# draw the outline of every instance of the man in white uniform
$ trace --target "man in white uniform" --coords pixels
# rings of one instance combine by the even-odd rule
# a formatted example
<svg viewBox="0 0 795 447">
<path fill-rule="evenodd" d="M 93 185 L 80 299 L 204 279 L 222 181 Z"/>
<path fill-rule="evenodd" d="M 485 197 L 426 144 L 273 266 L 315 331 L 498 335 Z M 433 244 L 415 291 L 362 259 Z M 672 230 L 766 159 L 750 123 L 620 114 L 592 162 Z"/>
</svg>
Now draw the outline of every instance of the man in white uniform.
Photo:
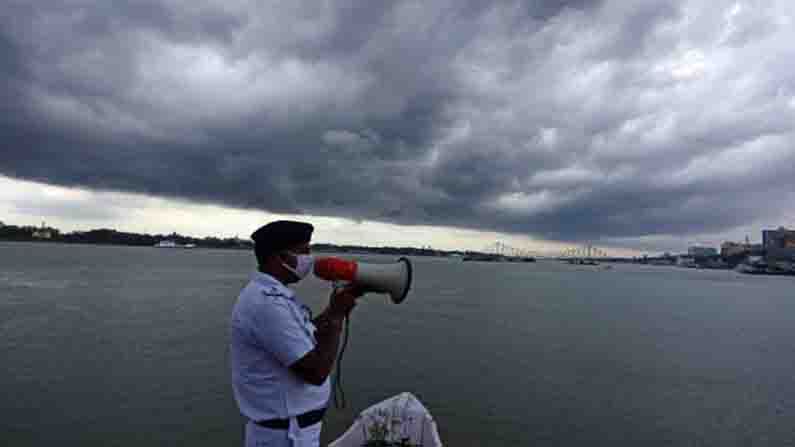
<svg viewBox="0 0 795 447">
<path fill-rule="evenodd" d="M 330 395 L 329 378 L 339 346 L 340 334 L 345 316 L 349 314 L 361 292 L 352 287 L 342 289 L 332 295 L 328 307 L 314 320 L 310 311 L 287 285 L 301 280 L 313 270 L 309 244 L 313 227 L 307 223 L 277 220 L 262 227 L 252 234 L 259 269 L 240 294 L 231 318 L 231 363 L 234 394 L 242 415 L 248 419 L 245 429 L 245 447 L 285 446 L 318 447 L 323 415 Z"/>
</svg>

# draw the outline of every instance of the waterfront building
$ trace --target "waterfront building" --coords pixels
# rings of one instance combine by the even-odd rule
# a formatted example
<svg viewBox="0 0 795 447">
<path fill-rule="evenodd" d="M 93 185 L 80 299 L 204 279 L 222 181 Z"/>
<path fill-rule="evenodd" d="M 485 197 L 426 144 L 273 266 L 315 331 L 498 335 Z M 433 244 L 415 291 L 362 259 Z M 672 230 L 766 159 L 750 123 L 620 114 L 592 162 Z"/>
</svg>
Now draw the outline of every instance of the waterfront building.
<svg viewBox="0 0 795 447">
<path fill-rule="evenodd" d="M 33 238 L 42 239 L 52 239 L 56 233 L 56 230 L 46 227 L 46 225 L 43 221 L 40 228 L 34 230 L 31 234 Z"/>
<path fill-rule="evenodd" d="M 745 243 L 741 243 L 726 241 L 721 244 L 721 256 L 725 258 L 733 256 L 740 255 L 750 252 L 750 245 Z"/>
<path fill-rule="evenodd" d="M 777 230 L 763 230 L 762 234 L 763 238 L 763 244 L 764 248 L 795 248 L 795 230 L 790 230 L 780 226 Z"/>
<path fill-rule="evenodd" d="M 777 230 L 763 230 L 763 246 L 765 253 L 766 260 L 769 262 L 782 261 L 795 261 L 795 230 L 790 230 L 780 226 Z"/>
<path fill-rule="evenodd" d="M 34 238 L 41 239 L 51 239 L 52 237 L 52 233 L 48 230 L 37 230 L 32 233 L 32 237 Z"/>
</svg>

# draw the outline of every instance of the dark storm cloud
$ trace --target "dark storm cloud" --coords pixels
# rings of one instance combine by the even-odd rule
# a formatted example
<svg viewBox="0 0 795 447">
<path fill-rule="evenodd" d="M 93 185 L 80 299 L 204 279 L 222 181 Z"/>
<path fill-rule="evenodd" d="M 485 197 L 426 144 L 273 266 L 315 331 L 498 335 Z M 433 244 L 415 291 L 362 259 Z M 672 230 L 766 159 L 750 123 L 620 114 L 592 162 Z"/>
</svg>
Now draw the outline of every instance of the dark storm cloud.
<svg viewBox="0 0 795 447">
<path fill-rule="evenodd" d="M 790 46 L 794 8 L 786 2 L 590 1 L 524 1 L 350 2 L 138 1 L 100 2 L 75 0 L 55 3 L 10 1 L 0 22 L 0 134 L 3 152 L 0 174 L 62 185 L 128 191 L 279 212 L 318 214 L 410 224 L 433 224 L 506 231 L 562 240 L 623 240 L 657 234 L 682 235 L 728 230 L 764 218 L 777 219 L 791 196 L 795 159 L 795 50 Z"/>
</svg>

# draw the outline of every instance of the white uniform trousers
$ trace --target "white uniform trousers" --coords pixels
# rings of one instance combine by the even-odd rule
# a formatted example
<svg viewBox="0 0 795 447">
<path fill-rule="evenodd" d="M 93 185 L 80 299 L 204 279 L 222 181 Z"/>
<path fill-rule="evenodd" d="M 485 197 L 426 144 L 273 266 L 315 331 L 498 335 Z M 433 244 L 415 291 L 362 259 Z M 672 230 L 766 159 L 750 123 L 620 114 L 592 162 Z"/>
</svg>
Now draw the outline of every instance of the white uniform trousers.
<svg viewBox="0 0 795 447">
<path fill-rule="evenodd" d="M 319 447 L 322 422 L 303 428 L 299 427 L 294 417 L 290 421 L 290 430 L 271 429 L 260 426 L 250 421 L 246 424 L 245 431 L 245 447 Z"/>
</svg>

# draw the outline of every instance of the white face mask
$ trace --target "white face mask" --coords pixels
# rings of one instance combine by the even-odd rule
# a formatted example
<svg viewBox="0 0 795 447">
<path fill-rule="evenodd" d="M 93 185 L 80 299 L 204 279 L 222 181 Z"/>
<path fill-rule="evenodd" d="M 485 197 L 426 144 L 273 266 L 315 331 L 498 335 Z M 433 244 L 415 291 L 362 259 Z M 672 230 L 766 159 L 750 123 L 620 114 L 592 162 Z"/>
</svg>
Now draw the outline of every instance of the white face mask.
<svg viewBox="0 0 795 447">
<path fill-rule="evenodd" d="M 288 253 L 296 258 L 297 264 L 295 268 L 286 263 L 282 262 L 282 264 L 285 268 L 296 276 L 299 280 L 303 279 L 311 273 L 313 269 L 314 265 L 314 257 L 310 255 L 301 254 L 297 254 L 290 252 L 286 252 Z"/>
</svg>

